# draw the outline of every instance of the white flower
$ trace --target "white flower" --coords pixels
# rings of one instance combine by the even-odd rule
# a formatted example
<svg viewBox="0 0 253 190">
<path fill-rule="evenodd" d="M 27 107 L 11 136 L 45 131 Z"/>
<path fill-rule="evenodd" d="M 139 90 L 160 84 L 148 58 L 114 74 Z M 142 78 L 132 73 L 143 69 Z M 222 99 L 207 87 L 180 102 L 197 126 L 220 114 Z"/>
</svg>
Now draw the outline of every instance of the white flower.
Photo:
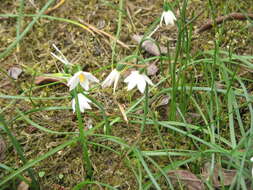
<svg viewBox="0 0 253 190">
<path fill-rule="evenodd" d="M 168 11 L 164 11 L 162 14 L 160 22 L 160 26 L 161 26 L 164 19 L 165 24 L 166 25 L 170 25 L 168 24 L 174 25 L 174 21 L 175 21 L 177 20 L 173 12 L 169 10 Z"/>
<path fill-rule="evenodd" d="M 70 87 L 70 91 L 74 89 L 78 84 L 79 82 L 80 84 L 85 90 L 89 90 L 89 81 L 93 81 L 98 83 L 100 81 L 97 78 L 90 73 L 88 72 L 78 71 L 80 72 L 75 73 L 73 77 L 70 78 L 67 85 Z"/>
<path fill-rule="evenodd" d="M 80 93 L 76 96 L 78 96 L 78 100 L 79 106 L 80 111 L 83 113 L 85 109 L 91 109 L 91 106 L 88 104 L 91 103 L 91 100 L 90 100 L 83 95 L 83 94 Z M 73 98 L 72 100 L 72 104 L 73 114 L 75 111 L 76 106 L 75 99 L 76 98 Z"/>
<path fill-rule="evenodd" d="M 149 85 L 153 85 L 152 81 L 144 74 L 140 74 L 139 71 L 132 71 L 130 75 L 123 81 L 126 83 L 128 83 L 128 89 L 127 89 L 128 91 L 133 89 L 136 85 L 137 86 L 140 92 L 143 93 L 144 93 L 146 85 L 146 83 L 151 84 Z"/>
<path fill-rule="evenodd" d="M 53 56 L 60 61 L 66 65 L 68 65 L 72 66 L 72 65 L 66 58 L 63 54 L 57 47 L 54 43 L 53 46 L 55 49 L 60 55 L 61 56 L 58 56 L 55 54 L 51 52 L 52 57 Z"/>
<path fill-rule="evenodd" d="M 120 72 L 118 71 L 116 70 L 118 69 L 114 69 L 114 71 L 113 69 L 109 75 L 108 75 L 104 81 L 103 80 L 102 87 L 104 88 L 108 87 L 112 85 L 113 82 L 114 84 L 113 89 L 114 93 L 117 86 L 120 76 Z"/>
</svg>

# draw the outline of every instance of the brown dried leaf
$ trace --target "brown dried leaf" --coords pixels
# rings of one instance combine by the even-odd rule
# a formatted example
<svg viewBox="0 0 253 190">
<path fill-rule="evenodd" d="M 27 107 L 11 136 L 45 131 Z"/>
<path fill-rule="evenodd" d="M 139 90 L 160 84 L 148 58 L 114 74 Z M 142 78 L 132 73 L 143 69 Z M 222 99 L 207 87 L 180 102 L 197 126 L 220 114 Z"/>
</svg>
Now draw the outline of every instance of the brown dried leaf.
<svg viewBox="0 0 253 190">
<path fill-rule="evenodd" d="M 52 184 L 52 188 L 55 190 L 70 190 L 70 188 L 69 187 L 65 187 L 58 184 Z"/>
<path fill-rule="evenodd" d="M 219 187 L 231 185 L 233 181 L 235 176 L 236 176 L 236 170 L 230 170 L 222 168 L 220 165 L 216 164 L 214 169 L 212 178 L 212 182 L 215 187 Z M 210 171 L 211 165 L 210 163 L 206 163 L 204 166 L 203 170 L 202 168 L 202 174 L 201 172 L 202 177 L 206 179 L 206 180 L 210 178 Z"/>
<path fill-rule="evenodd" d="M 158 107 L 159 106 L 163 106 L 168 104 L 170 99 L 170 96 L 163 96 L 159 101 Z"/>
<path fill-rule="evenodd" d="M 4 159 L 5 157 L 6 145 L 3 138 L 1 136 L 0 139 L 0 161 Z"/>
<path fill-rule="evenodd" d="M 31 125 L 30 125 L 26 127 L 25 130 L 26 133 L 31 134 L 37 131 L 39 129 Z"/>
<path fill-rule="evenodd" d="M 133 35 L 132 38 L 135 41 L 139 44 L 142 43 L 141 47 L 146 51 L 151 54 L 157 56 L 159 56 L 162 52 L 162 54 L 166 54 L 167 52 L 167 48 L 161 45 L 159 45 L 160 49 L 160 51 L 159 51 L 159 47 L 158 49 L 157 44 L 154 43 L 154 40 L 148 40 L 148 39 L 144 41 L 142 42 L 143 35 L 142 37 L 142 35 Z M 161 51 L 161 53 L 160 52 Z"/>
<path fill-rule="evenodd" d="M 17 80 L 20 75 L 21 75 L 22 71 L 23 70 L 17 67 L 11 67 L 8 71 L 8 75 L 14 79 Z"/>
<path fill-rule="evenodd" d="M 147 68 L 147 75 L 150 76 L 156 75 L 156 74 L 158 71 L 159 70 L 155 63 L 150 64 Z"/>
<path fill-rule="evenodd" d="M 189 190 L 205 190 L 204 185 L 202 181 L 192 173 L 190 171 L 184 170 L 172 170 L 168 172 L 168 177 L 169 175 L 171 179 L 173 184 L 175 184 L 179 182 L 184 184 L 188 189 Z"/>
<path fill-rule="evenodd" d="M 17 190 L 28 190 L 29 189 L 29 185 L 26 183 L 22 181 L 18 186 Z"/>
<path fill-rule="evenodd" d="M 67 86 L 66 83 L 62 82 L 62 79 L 53 77 L 43 76 L 39 76 L 35 78 L 35 83 L 36 85 L 40 85 L 47 84 L 55 82 L 61 82 L 61 84 L 65 84 L 63 85 Z"/>
</svg>

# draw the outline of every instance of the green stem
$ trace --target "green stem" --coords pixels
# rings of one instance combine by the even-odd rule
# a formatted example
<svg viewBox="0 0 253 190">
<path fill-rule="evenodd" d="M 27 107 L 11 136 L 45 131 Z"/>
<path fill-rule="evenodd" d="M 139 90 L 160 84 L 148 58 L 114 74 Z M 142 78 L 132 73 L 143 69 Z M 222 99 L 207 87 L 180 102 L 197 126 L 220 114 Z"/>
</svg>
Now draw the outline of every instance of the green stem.
<svg viewBox="0 0 253 190">
<path fill-rule="evenodd" d="M 103 106 L 104 105 L 102 105 L 97 101 L 93 98 L 87 95 L 88 94 L 82 94 L 85 96 L 89 99 L 99 108 L 103 115 L 103 119 L 105 123 L 105 133 L 106 135 L 110 135 L 111 134 L 111 130 L 108 118 L 106 114 L 106 112 Z"/>
<path fill-rule="evenodd" d="M 19 0 L 20 4 L 19 9 L 19 13 L 18 13 L 19 15 L 17 19 L 16 35 L 16 37 L 17 39 L 20 34 L 21 29 L 22 25 L 23 14 L 24 6 L 24 0 Z M 19 42 L 17 45 L 17 49 L 19 52 Z"/>
<path fill-rule="evenodd" d="M 148 102 L 148 85 L 146 82 L 145 94 L 144 107 L 143 105 L 144 109 L 144 113 L 143 120 L 141 128 L 141 133 L 143 133 L 146 123 L 148 110 L 148 105 L 149 107 Z"/>
<path fill-rule="evenodd" d="M 88 148 L 87 143 L 87 139 L 84 133 L 84 126 L 80 110 L 80 108 L 77 94 L 77 90 L 75 88 L 74 90 L 74 96 L 76 104 L 75 107 L 76 112 L 78 121 L 79 133 L 79 141 L 81 145 L 82 149 L 83 163 L 83 168 L 85 168 L 87 173 L 87 177 L 88 179 L 92 179 L 93 174 L 91 162 L 89 156 Z"/>
<path fill-rule="evenodd" d="M 120 0 L 119 3 L 119 7 L 118 20 L 117 31 L 115 39 L 112 46 L 112 61 L 111 66 L 112 68 L 114 63 L 115 57 L 115 52 L 117 40 L 118 40 L 120 35 L 122 23 L 123 6 L 124 0 Z"/>
</svg>

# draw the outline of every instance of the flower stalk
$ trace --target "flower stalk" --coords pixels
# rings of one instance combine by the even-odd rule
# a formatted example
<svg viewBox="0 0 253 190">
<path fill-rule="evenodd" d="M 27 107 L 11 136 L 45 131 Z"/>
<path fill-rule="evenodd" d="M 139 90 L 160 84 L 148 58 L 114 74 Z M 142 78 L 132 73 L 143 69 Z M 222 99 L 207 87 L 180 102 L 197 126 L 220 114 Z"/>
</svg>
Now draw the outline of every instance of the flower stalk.
<svg viewBox="0 0 253 190">
<path fill-rule="evenodd" d="M 143 121 L 141 127 L 141 133 L 145 132 L 144 131 L 144 129 L 146 125 L 147 116 L 148 112 L 149 105 L 148 104 L 148 85 L 146 85 L 145 89 L 145 93 L 144 106 L 143 105 L 144 109 Z"/>
<path fill-rule="evenodd" d="M 86 169 L 87 174 L 87 178 L 90 179 L 92 178 L 93 174 L 93 172 L 91 162 L 89 156 L 87 139 L 84 133 L 84 126 L 81 114 L 81 112 L 78 97 L 77 91 L 78 90 L 74 89 L 74 93 L 75 103 L 75 109 L 78 121 L 79 135 L 79 141 L 81 145 L 82 149 L 83 167 L 84 168 Z"/>
<path fill-rule="evenodd" d="M 104 123 L 105 121 L 104 130 L 104 131 L 106 135 L 110 135 L 111 133 L 111 129 L 109 123 L 108 116 L 107 118 L 106 112 L 103 106 L 104 105 L 102 105 L 95 99 L 87 95 L 87 98 L 89 98 L 93 104 L 97 106 L 100 110 L 102 112 Z"/>
</svg>

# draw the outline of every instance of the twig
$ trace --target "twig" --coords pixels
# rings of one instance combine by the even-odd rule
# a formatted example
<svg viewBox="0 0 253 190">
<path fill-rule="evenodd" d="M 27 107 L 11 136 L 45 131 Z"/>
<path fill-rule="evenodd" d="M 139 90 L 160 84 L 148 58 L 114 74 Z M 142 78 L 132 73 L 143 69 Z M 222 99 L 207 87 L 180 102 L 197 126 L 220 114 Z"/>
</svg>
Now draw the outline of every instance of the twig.
<svg viewBox="0 0 253 190">
<path fill-rule="evenodd" d="M 253 19 L 253 14 L 248 14 L 238 13 L 234 12 L 234 13 L 229 14 L 225 16 L 221 16 L 215 19 L 215 24 L 220 24 L 226 21 L 237 20 L 242 20 Z M 212 28 L 214 24 L 212 20 L 208 20 L 204 25 L 197 30 L 197 33 L 201 33 Z"/>
</svg>

